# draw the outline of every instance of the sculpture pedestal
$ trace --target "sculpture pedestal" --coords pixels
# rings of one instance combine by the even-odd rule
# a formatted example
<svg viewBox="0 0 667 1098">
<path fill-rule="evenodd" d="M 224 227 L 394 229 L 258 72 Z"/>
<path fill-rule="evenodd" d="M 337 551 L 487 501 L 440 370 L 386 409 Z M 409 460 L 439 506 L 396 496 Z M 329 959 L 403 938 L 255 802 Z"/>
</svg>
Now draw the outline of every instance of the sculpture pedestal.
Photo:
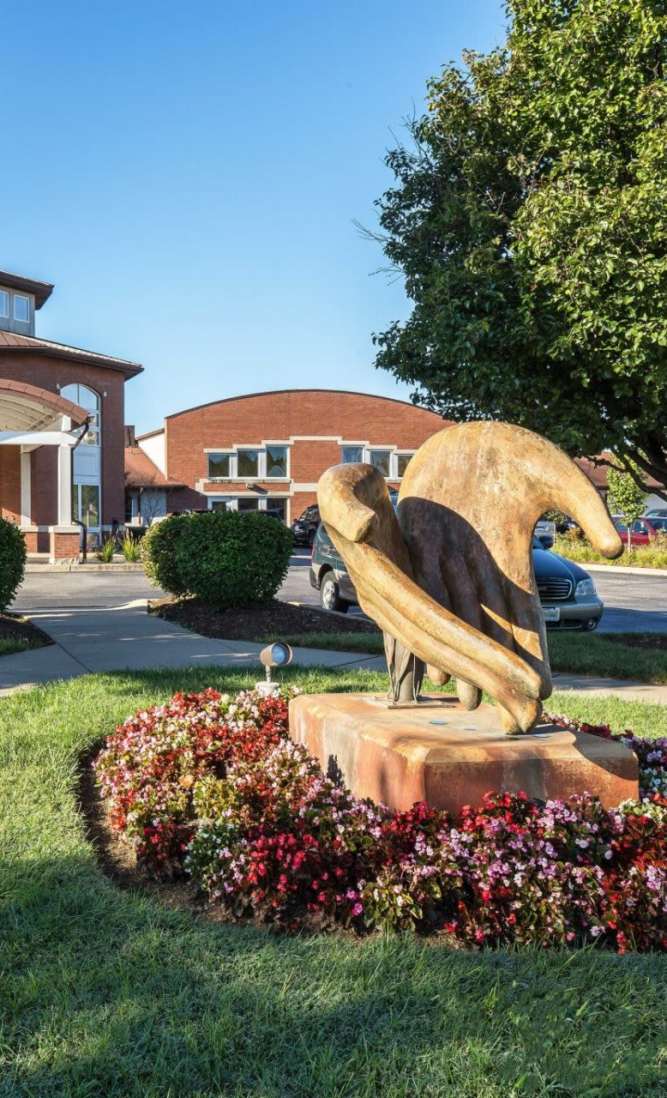
<svg viewBox="0 0 667 1098">
<path fill-rule="evenodd" d="M 598 796 L 604 805 L 612 808 L 625 799 L 638 797 L 638 768 L 635 754 L 617 742 L 543 723 L 528 735 L 508 736 L 499 728 L 498 711 L 488 704 L 468 712 L 453 698 L 441 706 L 389 709 L 385 698 L 372 695 L 300 695 L 289 703 L 290 738 L 306 746 L 330 776 L 339 776 L 357 797 L 367 797 L 399 810 L 409 809 L 416 801 L 425 801 L 434 807 L 455 812 L 465 804 L 478 805 L 487 791 L 525 792 L 529 797 L 543 800 L 563 798 L 587 791 Z"/>
</svg>

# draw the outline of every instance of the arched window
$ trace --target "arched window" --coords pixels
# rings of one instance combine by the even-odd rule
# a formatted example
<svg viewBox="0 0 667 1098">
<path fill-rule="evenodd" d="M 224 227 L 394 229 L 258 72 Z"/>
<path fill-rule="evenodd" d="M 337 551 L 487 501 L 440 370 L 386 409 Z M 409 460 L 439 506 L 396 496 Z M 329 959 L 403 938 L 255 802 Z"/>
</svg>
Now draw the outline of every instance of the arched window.
<svg viewBox="0 0 667 1098">
<path fill-rule="evenodd" d="M 70 384 L 60 389 L 60 395 L 85 409 L 89 414 L 89 425 L 88 430 L 83 440 L 85 444 L 99 446 L 100 442 L 101 418 L 101 402 L 99 394 L 87 386 L 80 384 Z"/>
</svg>

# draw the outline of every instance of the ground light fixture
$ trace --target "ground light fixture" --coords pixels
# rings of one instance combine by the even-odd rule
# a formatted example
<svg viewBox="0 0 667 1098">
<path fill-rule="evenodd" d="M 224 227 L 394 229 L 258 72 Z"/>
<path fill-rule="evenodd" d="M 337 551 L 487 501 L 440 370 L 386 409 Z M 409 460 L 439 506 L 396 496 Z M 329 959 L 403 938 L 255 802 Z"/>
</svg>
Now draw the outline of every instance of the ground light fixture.
<svg viewBox="0 0 667 1098">
<path fill-rule="evenodd" d="M 262 693 L 269 694 L 277 685 L 271 677 L 272 668 L 285 668 L 292 662 L 293 655 L 292 648 L 284 642 L 276 641 L 262 649 L 259 655 L 260 660 L 264 667 L 266 676 L 265 681 L 257 683 L 257 690 Z"/>
</svg>

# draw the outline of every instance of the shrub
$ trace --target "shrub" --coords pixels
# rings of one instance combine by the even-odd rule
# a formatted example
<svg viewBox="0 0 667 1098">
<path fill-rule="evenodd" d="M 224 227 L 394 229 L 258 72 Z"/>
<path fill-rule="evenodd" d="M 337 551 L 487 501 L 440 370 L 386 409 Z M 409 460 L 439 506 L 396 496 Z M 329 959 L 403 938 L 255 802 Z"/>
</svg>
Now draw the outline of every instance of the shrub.
<svg viewBox="0 0 667 1098">
<path fill-rule="evenodd" d="M 99 561 L 106 563 L 112 563 L 115 550 L 115 539 L 109 535 L 102 543 L 96 555 Z"/>
<path fill-rule="evenodd" d="M 110 798 L 112 823 L 132 841 L 142 864 L 159 873 L 187 872 L 215 904 L 235 918 L 255 918 L 293 930 L 305 925 L 343 925 L 361 932 L 376 928 L 433 932 L 470 946 L 528 943 L 544 946 L 601 943 L 620 951 L 667 949 L 667 741 L 644 741 L 625 732 L 621 738 L 638 753 L 643 799 L 608 810 L 590 795 L 540 804 L 519 793 L 488 794 L 479 807 L 465 806 L 455 819 L 422 803 L 403 813 L 362 800 L 324 776 L 315 760 L 287 738 L 286 696 L 242 693 L 235 700 L 208 690 L 201 695 L 176 695 L 167 705 L 136 714 L 111 735 L 95 766 L 104 796 Z M 586 731 L 610 737 L 609 728 L 584 726 Z"/>
<path fill-rule="evenodd" d="M 23 580 L 26 560 L 26 550 L 24 538 L 19 528 L 14 524 L 0 517 L 0 612 L 4 612 L 13 600 L 17 590 Z"/>
<path fill-rule="evenodd" d="M 153 584 L 174 595 L 182 595 L 187 592 L 182 583 L 178 569 L 177 546 L 184 532 L 189 516 L 183 515 L 173 515 L 151 525 L 143 537 L 141 544 L 141 558 L 146 575 Z"/>
<path fill-rule="evenodd" d="M 260 513 L 212 512 L 173 516 L 153 526 L 144 539 L 143 552 L 147 575 L 159 586 L 175 595 L 191 594 L 216 607 L 223 608 L 265 603 L 274 596 L 287 572 L 293 541 L 291 532 L 281 523 Z"/>
<path fill-rule="evenodd" d="M 127 531 L 121 543 L 121 551 L 125 561 L 130 563 L 140 561 L 141 553 L 139 542 Z"/>
</svg>

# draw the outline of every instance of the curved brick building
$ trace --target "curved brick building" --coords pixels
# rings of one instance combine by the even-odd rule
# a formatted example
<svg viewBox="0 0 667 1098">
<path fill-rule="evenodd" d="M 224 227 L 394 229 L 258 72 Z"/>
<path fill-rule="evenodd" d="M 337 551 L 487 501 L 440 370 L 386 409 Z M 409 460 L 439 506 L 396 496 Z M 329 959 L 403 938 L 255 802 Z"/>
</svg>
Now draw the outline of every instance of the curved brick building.
<svg viewBox="0 0 667 1098">
<path fill-rule="evenodd" d="M 389 484 L 398 487 L 409 458 L 426 439 L 445 425 L 438 415 L 400 400 L 352 392 L 317 389 L 295 389 L 253 394 L 209 403 L 168 416 L 162 428 L 138 437 L 137 442 L 165 480 L 186 486 L 180 489 L 162 488 L 163 501 L 156 506 L 155 493 L 161 489 L 144 486 L 143 495 L 152 514 L 186 507 L 272 510 L 280 512 L 289 524 L 316 498 L 317 480 L 329 466 L 345 461 L 369 461 L 382 470 Z M 129 517 L 142 509 L 142 490 L 134 473 L 134 485 L 130 484 Z"/>
<path fill-rule="evenodd" d="M 29 551 L 49 551 L 52 558 L 73 558 L 78 555 L 80 531 L 77 521 L 85 523 L 94 539 L 99 539 L 115 520 L 122 521 L 124 506 L 123 452 L 124 383 L 142 370 L 141 365 L 92 351 L 39 338 L 35 334 L 35 315 L 51 296 L 53 285 L 0 270 L 0 515 L 18 524 L 24 532 Z"/>
</svg>

